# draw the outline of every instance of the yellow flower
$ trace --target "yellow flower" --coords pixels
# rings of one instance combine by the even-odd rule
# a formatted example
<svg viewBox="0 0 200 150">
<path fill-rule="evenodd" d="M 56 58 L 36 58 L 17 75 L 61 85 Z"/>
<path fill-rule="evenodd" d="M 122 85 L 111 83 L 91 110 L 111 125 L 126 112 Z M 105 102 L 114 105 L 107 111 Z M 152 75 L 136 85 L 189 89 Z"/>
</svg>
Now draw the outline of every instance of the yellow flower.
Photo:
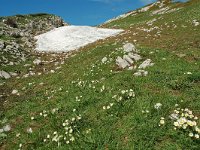
<svg viewBox="0 0 200 150">
<path fill-rule="evenodd" d="M 184 116 L 187 117 L 190 115 L 187 113 L 186 112 Z"/>
<path fill-rule="evenodd" d="M 187 124 L 190 126 L 194 126 L 193 122 L 189 120 L 188 119 Z"/>
<path fill-rule="evenodd" d="M 195 135 L 193 133 L 189 133 L 189 136 L 192 137 Z"/>
<path fill-rule="evenodd" d="M 196 126 L 197 125 L 196 121 L 193 121 L 193 126 Z"/>
<path fill-rule="evenodd" d="M 189 115 L 190 118 L 194 118 L 194 115 Z"/>
<path fill-rule="evenodd" d="M 186 124 L 185 124 L 181 127 L 184 129 L 186 129 L 188 125 Z"/>
<path fill-rule="evenodd" d="M 200 129 L 197 127 L 195 127 L 195 131 L 199 133 L 200 133 Z"/>
<path fill-rule="evenodd" d="M 174 122 L 174 126 L 178 127 L 179 125 L 179 123 L 178 122 Z"/>
<path fill-rule="evenodd" d="M 183 117 L 179 119 L 178 122 L 181 126 L 182 125 L 186 122 L 187 122 L 186 118 Z"/>
<path fill-rule="evenodd" d="M 165 122 L 164 120 L 160 120 L 160 124 L 162 125 L 166 123 Z"/>
<path fill-rule="evenodd" d="M 195 138 L 198 139 L 199 139 L 199 135 L 197 134 L 195 134 Z"/>
<path fill-rule="evenodd" d="M 192 115 L 192 111 L 188 111 L 189 114 Z"/>
</svg>

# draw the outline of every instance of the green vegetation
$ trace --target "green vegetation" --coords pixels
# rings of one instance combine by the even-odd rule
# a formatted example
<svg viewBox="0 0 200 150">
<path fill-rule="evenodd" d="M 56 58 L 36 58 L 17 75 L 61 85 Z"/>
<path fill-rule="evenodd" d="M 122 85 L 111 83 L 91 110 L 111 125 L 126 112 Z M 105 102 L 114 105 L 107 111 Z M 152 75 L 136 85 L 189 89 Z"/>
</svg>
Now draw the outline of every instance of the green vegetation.
<svg viewBox="0 0 200 150">
<path fill-rule="evenodd" d="M 194 0 L 184 4 L 175 3 L 173 7 L 182 7 L 181 10 L 166 14 L 161 15 L 149 16 L 149 11 L 113 22 L 103 26 L 108 27 L 118 26 L 116 27 L 126 29 L 126 34 L 110 38 L 104 41 L 99 41 L 84 48 L 72 57 L 67 58 L 61 69 L 52 74 L 47 74 L 20 79 L 13 78 L 6 81 L 5 85 L 0 86 L 0 90 L 7 93 L 7 97 L 3 97 L 0 102 L 5 101 L 0 116 L 0 127 L 7 124 L 11 124 L 11 131 L 4 134 L 0 134 L 0 149 L 37 149 L 41 150 L 52 149 L 52 150 L 79 149 L 91 150 L 96 149 L 123 149 L 150 150 L 154 149 L 159 150 L 200 150 L 200 140 L 193 137 L 189 137 L 189 133 L 193 130 L 174 129 L 174 121 L 169 118 L 174 110 L 187 108 L 192 111 L 195 116 L 200 117 L 200 51 L 199 41 L 200 37 L 200 26 L 194 27 L 192 23 L 192 19 L 198 19 L 200 14 L 200 2 Z M 124 42 L 128 41 L 134 43 L 135 39 L 143 59 L 135 65 L 141 64 L 145 59 L 149 58 L 156 64 L 146 70 L 150 73 L 145 77 L 137 77 L 133 76 L 133 71 L 127 70 L 120 70 L 115 64 L 115 59 L 123 52 L 115 49 L 121 48 Z M 163 29 L 162 30 L 159 37 L 155 37 L 156 32 L 153 31 L 148 33 L 137 29 L 138 27 L 149 28 L 146 23 L 154 18 L 158 19 L 153 25 Z M 57 135 L 62 135 L 65 137 L 60 137 L 60 142 L 51 139 Z M 19 96 L 9 94 L 15 89 L 19 90 Z M 105 57 L 111 60 L 105 64 L 100 61 Z M 159 127 L 160 120 L 163 116 L 165 123 Z M 155 109 L 157 103 L 163 104 L 159 109 Z M 196 119 L 197 124 L 200 128 L 200 119 Z M 129 96 L 132 89 L 136 95 Z M 178 28 L 173 28 L 174 23 Z M 149 33 L 150 37 L 145 38 Z M 124 93 L 123 90 L 129 91 Z M 162 19 L 158 18 L 162 15 Z"/>
</svg>

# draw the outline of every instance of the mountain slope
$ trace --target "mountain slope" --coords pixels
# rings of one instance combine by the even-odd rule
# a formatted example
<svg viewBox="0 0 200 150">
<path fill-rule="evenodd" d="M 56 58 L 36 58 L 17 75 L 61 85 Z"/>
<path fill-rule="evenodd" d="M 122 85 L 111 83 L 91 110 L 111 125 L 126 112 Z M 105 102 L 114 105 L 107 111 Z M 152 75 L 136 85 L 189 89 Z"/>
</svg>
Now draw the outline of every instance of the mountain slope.
<svg viewBox="0 0 200 150">
<path fill-rule="evenodd" d="M 98 41 L 80 49 L 78 52 L 74 52 L 70 54 L 37 54 L 40 58 L 41 62 L 22 69 L 21 73 L 18 79 L 14 78 L 7 80 L 1 79 L 2 83 L 0 87 L 2 92 L 1 96 L 2 108 L 0 127 L 4 130 L 0 134 L 0 145 L 1 149 L 77 149 L 161 149 L 159 150 L 184 149 L 193 150 L 200 149 L 198 136 L 200 122 L 199 117 L 200 111 L 200 72 L 199 74 L 200 65 L 199 24 L 200 4 L 198 0 L 192 0 L 186 3 L 166 3 L 163 10 L 157 6 L 146 11 L 137 13 L 137 15 L 129 16 L 101 25 L 104 27 L 125 29 L 125 32 L 117 36 Z M 124 49 L 141 56 L 140 60 L 134 61 L 132 65 L 124 69 L 119 67 L 116 63 L 116 59 L 128 54 Z M 146 68 L 142 67 L 147 60 L 152 62 Z M 137 76 L 140 69 L 145 71 L 141 76 Z M 135 44 L 136 48 L 130 44 L 126 44 L 127 42 Z M 32 75 L 26 76 L 30 71 Z M 184 130 L 183 121 L 186 127 Z M 170 6 L 170 10 L 165 8 Z"/>
</svg>

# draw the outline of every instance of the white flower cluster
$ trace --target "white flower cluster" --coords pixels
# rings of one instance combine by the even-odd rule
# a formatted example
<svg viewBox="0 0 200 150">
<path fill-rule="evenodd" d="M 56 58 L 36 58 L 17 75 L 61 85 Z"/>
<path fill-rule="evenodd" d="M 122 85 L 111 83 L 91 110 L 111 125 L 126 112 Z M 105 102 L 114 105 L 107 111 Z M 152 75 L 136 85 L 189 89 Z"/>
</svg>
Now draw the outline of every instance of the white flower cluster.
<svg viewBox="0 0 200 150">
<path fill-rule="evenodd" d="M 103 110 L 107 110 L 111 109 L 114 105 L 122 101 L 123 100 L 129 99 L 136 96 L 135 95 L 135 94 L 133 90 L 132 89 L 128 90 L 121 90 L 119 95 L 115 95 L 111 97 L 117 101 L 115 102 L 109 103 L 108 105 L 104 106 L 103 105 Z M 101 89 L 105 89 L 104 85 Z"/>
<path fill-rule="evenodd" d="M 38 114 L 40 115 L 40 116 L 45 118 L 49 115 L 52 114 L 53 115 L 57 113 L 58 113 L 59 109 L 60 108 L 53 108 L 53 109 L 49 111 L 48 110 L 44 110 Z M 32 120 L 36 120 L 37 118 L 38 117 L 31 116 L 30 119 Z"/>
<path fill-rule="evenodd" d="M 75 137 L 77 134 L 78 129 L 77 124 L 81 119 L 82 118 L 81 115 L 76 115 L 78 116 L 73 117 L 70 119 L 65 120 L 62 124 L 62 131 L 59 133 L 58 131 L 54 131 L 52 135 L 49 135 L 49 133 L 43 141 L 46 142 L 56 142 L 59 147 L 62 143 L 64 143 L 69 144 L 75 141 Z"/>
<path fill-rule="evenodd" d="M 170 117 L 173 121 L 174 119 L 174 123 L 173 123 L 175 131 L 177 129 L 181 129 L 189 132 L 189 134 L 187 134 L 191 137 L 195 137 L 193 138 L 199 139 L 200 129 L 197 125 L 198 116 L 194 116 L 193 112 L 187 108 L 183 109 L 178 108 L 174 110 L 174 113 L 170 115 Z"/>
<path fill-rule="evenodd" d="M 133 90 L 131 89 L 129 90 L 122 90 L 121 93 L 122 95 L 127 97 L 128 99 L 136 96 L 135 95 L 135 94 Z"/>
<path fill-rule="evenodd" d="M 154 108 L 158 110 L 159 109 L 163 106 L 162 105 L 161 103 L 156 103 L 154 106 Z"/>
<path fill-rule="evenodd" d="M 86 82 L 88 81 L 84 81 L 80 79 L 75 80 L 77 81 L 73 81 L 70 83 L 75 84 L 76 87 L 85 87 L 86 86 Z"/>
<path fill-rule="evenodd" d="M 81 101 L 82 96 L 76 96 L 76 101 L 79 102 Z"/>
<path fill-rule="evenodd" d="M 118 102 L 122 101 L 124 99 L 129 99 L 135 97 L 135 92 L 131 89 L 129 90 L 121 90 L 120 94 L 118 95 L 114 95 L 112 98 L 116 100 Z"/>
<path fill-rule="evenodd" d="M 58 112 L 60 110 L 57 108 L 55 108 L 50 111 L 43 110 L 43 111 L 39 113 L 41 117 L 42 115 L 44 118 L 48 116 L 50 114 L 54 114 Z M 31 117 L 31 120 L 35 120 L 35 118 L 33 117 Z"/>
<path fill-rule="evenodd" d="M 103 109 L 106 110 L 110 109 L 114 104 L 115 103 L 110 103 L 109 105 L 105 106 L 103 106 Z"/>
</svg>

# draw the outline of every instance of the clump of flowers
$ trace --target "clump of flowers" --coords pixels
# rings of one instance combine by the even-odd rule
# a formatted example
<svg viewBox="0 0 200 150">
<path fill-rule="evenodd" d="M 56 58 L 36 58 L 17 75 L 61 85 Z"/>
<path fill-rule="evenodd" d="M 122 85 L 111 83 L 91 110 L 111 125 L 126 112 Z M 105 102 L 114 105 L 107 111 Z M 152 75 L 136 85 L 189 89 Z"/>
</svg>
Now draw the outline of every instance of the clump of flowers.
<svg viewBox="0 0 200 150">
<path fill-rule="evenodd" d="M 110 103 L 109 105 L 105 106 L 103 106 L 104 111 L 105 110 L 109 110 L 114 104 L 115 103 Z"/>
<path fill-rule="evenodd" d="M 82 97 L 83 96 L 76 96 L 76 102 L 80 102 Z"/>
<path fill-rule="evenodd" d="M 135 97 L 135 92 L 131 89 L 129 90 L 121 90 L 119 94 L 118 95 L 114 95 L 112 98 L 116 100 L 118 102 L 122 102 L 120 101 L 125 100 Z"/>
<path fill-rule="evenodd" d="M 177 129 L 180 130 L 185 130 L 183 131 L 188 132 L 188 136 L 196 139 L 199 139 L 200 132 L 200 128 L 197 125 L 197 123 L 198 117 L 194 115 L 192 111 L 191 110 L 187 108 L 183 109 L 178 108 L 176 109 L 175 109 L 173 113 L 170 116 L 170 117 L 173 121 L 174 129 L 177 130 Z"/>
<path fill-rule="evenodd" d="M 135 94 L 133 90 L 131 89 L 129 90 L 122 90 L 121 93 L 122 95 L 127 97 L 128 99 L 136 96 L 135 95 Z"/>
<path fill-rule="evenodd" d="M 58 147 L 59 146 L 63 143 L 65 144 L 69 144 L 75 141 L 76 138 L 78 133 L 79 133 L 78 128 L 78 124 L 77 126 L 78 122 L 82 119 L 82 116 L 80 115 L 76 115 L 76 116 L 69 119 L 67 119 L 63 122 L 61 126 L 62 126 L 61 129 L 63 130 L 59 131 L 61 132 L 55 131 L 50 135 L 49 133 L 43 140 L 45 142 L 53 142 L 57 143 Z"/>
<path fill-rule="evenodd" d="M 165 124 L 165 118 L 163 117 L 161 117 L 159 124 L 159 126 L 161 126 Z"/>
<path fill-rule="evenodd" d="M 156 103 L 154 106 L 154 108 L 158 110 L 159 109 L 163 106 L 162 105 L 161 103 Z"/>
</svg>

